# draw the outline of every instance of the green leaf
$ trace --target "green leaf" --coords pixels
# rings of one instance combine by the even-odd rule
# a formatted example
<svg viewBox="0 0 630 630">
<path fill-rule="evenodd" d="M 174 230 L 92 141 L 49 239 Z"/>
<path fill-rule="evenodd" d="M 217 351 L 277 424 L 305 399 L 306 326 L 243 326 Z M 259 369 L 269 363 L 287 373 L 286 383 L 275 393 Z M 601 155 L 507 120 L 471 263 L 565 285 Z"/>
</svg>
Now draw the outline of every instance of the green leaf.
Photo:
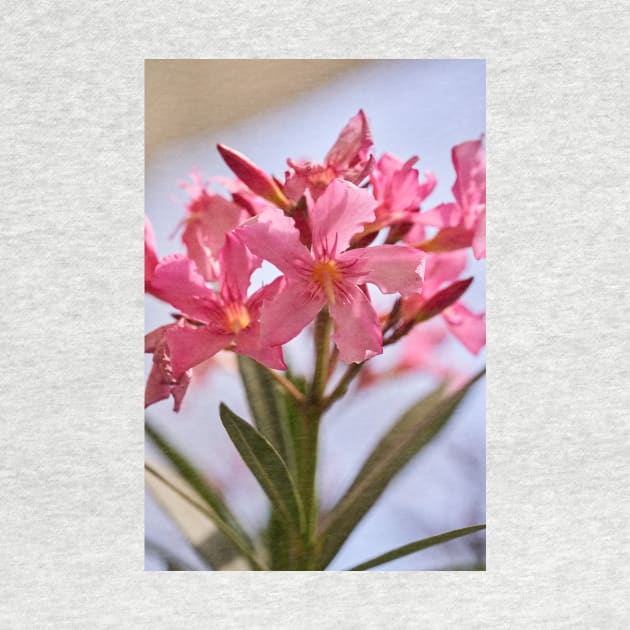
<svg viewBox="0 0 630 630">
<path fill-rule="evenodd" d="M 268 440 L 255 428 L 230 410 L 225 404 L 221 403 L 220 408 L 220 417 L 227 432 L 245 462 L 258 481 L 270 500 L 278 515 L 287 523 L 301 531 L 304 526 L 304 517 L 302 505 L 293 480 L 286 465 L 278 452 Z"/>
<path fill-rule="evenodd" d="M 245 561 L 240 552 L 216 525 L 213 513 L 209 511 L 201 497 L 177 472 L 160 464 L 146 462 L 145 468 L 146 487 L 161 507 L 171 518 L 208 568 L 216 570 L 227 570 L 240 565 Z"/>
<path fill-rule="evenodd" d="M 194 568 L 184 561 L 171 551 L 159 544 L 145 538 L 145 551 L 158 556 L 160 558 L 165 562 L 168 571 L 197 571 L 198 569 Z"/>
<path fill-rule="evenodd" d="M 264 569 L 263 565 L 255 556 L 253 544 L 244 530 L 218 493 L 205 479 L 192 463 L 152 426 L 145 422 L 145 430 L 148 436 L 167 458 L 179 473 L 201 498 L 206 504 L 202 507 L 208 517 L 212 519 L 220 530 L 231 542 L 248 560 L 254 569 L 260 570 Z M 175 491 L 187 498 L 180 488 L 175 487 Z M 195 507 L 199 508 L 197 502 L 192 500 Z M 165 483 L 172 483 L 162 477 Z"/>
<path fill-rule="evenodd" d="M 294 453 L 291 447 L 290 430 L 285 406 L 277 385 L 267 369 L 251 358 L 236 354 L 240 373 L 245 389 L 250 410 L 257 428 L 276 449 L 280 453 L 290 470 L 295 470 Z"/>
<path fill-rule="evenodd" d="M 485 368 L 461 389 L 450 395 L 445 395 L 443 384 L 412 407 L 395 423 L 370 454 L 350 487 L 322 524 L 317 569 L 324 569 L 332 560 L 353 530 L 382 494 L 392 480 L 423 447 L 427 445 L 446 424 L 472 385 L 485 374 Z"/>
<path fill-rule="evenodd" d="M 485 524 L 483 524 L 450 531 L 448 532 L 410 543 L 378 556 L 368 561 L 362 563 L 350 569 L 352 571 L 361 571 L 369 569 L 430 547 L 444 543 L 470 534 L 485 529 Z"/>
</svg>

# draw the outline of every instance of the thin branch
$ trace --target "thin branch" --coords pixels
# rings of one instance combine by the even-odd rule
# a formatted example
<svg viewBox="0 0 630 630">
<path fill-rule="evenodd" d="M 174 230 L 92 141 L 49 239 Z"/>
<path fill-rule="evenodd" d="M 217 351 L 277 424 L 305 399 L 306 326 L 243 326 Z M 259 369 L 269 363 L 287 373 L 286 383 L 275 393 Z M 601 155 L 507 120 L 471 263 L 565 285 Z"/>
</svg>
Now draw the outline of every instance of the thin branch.
<svg viewBox="0 0 630 630">
<path fill-rule="evenodd" d="M 344 395 L 353 379 L 358 375 L 363 365 L 363 363 L 358 364 L 354 363 L 348 367 L 335 388 L 330 395 L 323 400 L 322 405 L 322 409 L 325 410 L 330 407 L 333 403 Z"/>
<path fill-rule="evenodd" d="M 277 383 L 281 385 L 286 392 L 300 405 L 303 405 L 305 399 L 303 395 L 292 382 L 281 374 L 270 368 L 263 366 L 267 371 L 274 379 Z"/>
</svg>

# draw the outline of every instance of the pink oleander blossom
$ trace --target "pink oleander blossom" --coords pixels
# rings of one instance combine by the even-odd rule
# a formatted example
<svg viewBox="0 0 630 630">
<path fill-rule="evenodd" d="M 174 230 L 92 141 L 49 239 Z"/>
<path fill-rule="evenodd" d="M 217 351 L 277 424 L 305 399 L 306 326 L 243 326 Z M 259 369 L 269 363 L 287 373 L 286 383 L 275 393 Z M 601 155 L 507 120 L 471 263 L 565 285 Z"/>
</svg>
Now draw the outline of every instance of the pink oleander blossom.
<svg viewBox="0 0 630 630">
<path fill-rule="evenodd" d="M 350 119 L 325 157 L 322 164 L 307 160 L 301 160 L 295 161 L 290 158 L 286 161 L 292 170 L 287 173 L 284 189 L 287 195 L 296 202 L 307 189 L 315 200 L 322 194 L 330 182 L 337 178 L 341 178 L 345 180 L 358 185 L 370 174 L 374 164 L 374 158 L 368 152 L 373 143 L 368 121 L 363 109 Z"/>
<path fill-rule="evenodd" d="M 187 215 L 183 221 L 184 229 L 182 236 L 182 240 L 186 247 L 188 257 L 195 263 L 200 274 L 208 281 L 214 281 L 218 278 L 219 272 L 218 256 L 225 241 L 225 234 L 239 224 L 248 217 L 248 213 L 240 206 L 217 194 L 210 193 L 198 173 L 191 173 L 192 184 L 182 184 L 191 197 L 186 207 Z"/>
<path fill-rule="evenodd" d="M 485 218 L 486 212 L 486 173 L 485 152 L 481 140 L 463 142 L 452 149 L 452 159 L 456 174 L 456 180 L 452 188 L 455 203 L 445 203 L 419 215 L 417 219 L 421 223 L 439 228 L 438 233 L 422 247 L 427 251 L 449 251 L 472 246 L 474 254 L 477 259 L 485 258 L 486 252 Z"/>
<path fill-rule="evenodd" d="M 275 265 L 284 275 L 286 282 L 275 299 L 264 302 L 261 320 L 261 335 L 270 345 L 280 345 L 295 337 L 326 305 L 335 324 L 334 338 L 342 361 L 359 363 L 382 352 L 382 335 L 378 317 L 364 287 L 365 283 L 373 283 L 383 292 L 408 294 L 421 289 L 424 269 L 424 253 L 406 246 L 384 245 L 366 248 L 347 249 L 353 236 L 374 219 L 375 200 L 370 193 L 337 178 L 329 185 L 310 210 L 312 245 L 310 250 L 300 240 L 300 234 L 293 220 L 277 210 L 265 211 L 236 230 L 251 251 Z"/>
<path fill-rule="evenodd" d="M 379 204 L 376 210 L 376 225 L 381 228 L 396 222 L 412 222 L 420 209 L 420 204 L 432 193 L 438 181 L 431 172 L 425 172 L 425 182 L 419 183 L 419 171 L 413 167 L 419 158 L 415 156 L 404 162 L 391 154 L 385 153 L 375 165 L 370 177 L 374 195 Z"/>
<path fill-rule="evenodd" d="M 216 176 L 209 179 L 212 182 L 220 185 L 232 194 L 232 201 L 242 207 L 249 216 L 254 216 L 266 209 L 274 206 L 269 201 L 251 191 L 239 178 L 229 178 L 220 176 Z"/>
<path fill-rule="evenodd" d="M 437 254 L 427 254 L 424 284 L 422 293 L 407 297 L 403 302 L 403 316 L 408 319 L 414 319 L 439 292 L 445 292 L 444 285 L 454 286 L 462 283 L 458 279 L 465 269 L 467 262 L 467 256 L 464 250 Z M 474 313 L 459 300 L 442 309 L 440 314 L 448 328 L 471 353 L 478 354 L 486 344 L 485 313 Z"/>
<path fill-rule="evenodd" d="M 144 221 L 144 273 L 145 293 L 154 294 L 154 290 L 152 286 L 153 273 L 159 261 L 156 250 L 156 244 L 154 232 L 148 218 L 145 214 Z"/>
<path fill-rule="evenodd" d="M 175 376 L 172 365 L 170 352 L 167 342 L 167 334 L 169 330 L 186 326 L 184 319 L 178 322 L 160 327 L 145 336 L 145 353 L 153 353 L 153 361 L 145 389 L 145 408 L 155 403 L 173 396 L 174 404 L 173 410 L 178 413 L 191 379 L 192 371 L 187 370 Z"/>
<path fill-rule="evenodd" d="M 175 377 L 213 356 L 222 349 L 230 349 L 237 353 L 249 356 L 271 368 L 286 369 L 282 356 L 282 349 L 261 341 L 259 320 L 261 307 L 264 299 L 272 299 L 281 287 L 282 281 L 278 280 L 247 297 L 251 273 L 261 264 L 233 234 L 227 234 L 220 256 L 219 293 L 208 287 L 191 260 L 181 255 L 166 257 L 155 269 L 153 281 L 165 300 L 180 310 L 194 326 L 170 328 L 166 334 L 173 371 Z"/>
</svg>

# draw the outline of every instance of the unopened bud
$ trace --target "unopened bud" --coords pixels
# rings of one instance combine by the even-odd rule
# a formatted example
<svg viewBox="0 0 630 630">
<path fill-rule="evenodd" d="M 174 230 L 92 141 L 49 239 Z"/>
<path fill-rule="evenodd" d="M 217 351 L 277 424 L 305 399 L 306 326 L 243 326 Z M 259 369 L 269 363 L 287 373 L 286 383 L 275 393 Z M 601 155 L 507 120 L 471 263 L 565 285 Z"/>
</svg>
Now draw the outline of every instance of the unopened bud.
<svg viewBox="0 0 630 630">
<path fill-rule="evenodd" d="M 251 191 L 282 209 L 286 211 L 291 208 L 291 203 L 284 194 L 279 186 L 273 179 L 241 153 L 218 143 L 217 148 L 222 157 L 227 165 L 233 172 Z"/>
</svg>

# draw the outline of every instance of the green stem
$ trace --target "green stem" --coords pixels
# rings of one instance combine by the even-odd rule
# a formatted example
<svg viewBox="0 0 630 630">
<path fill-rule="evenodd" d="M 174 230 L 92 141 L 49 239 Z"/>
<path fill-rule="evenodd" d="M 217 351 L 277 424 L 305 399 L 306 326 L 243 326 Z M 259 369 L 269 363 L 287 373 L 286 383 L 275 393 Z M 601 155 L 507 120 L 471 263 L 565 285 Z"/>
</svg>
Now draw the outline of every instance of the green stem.
<svg viewBox="0 0 630 630">
<path fill-rule="evenodd" d="M 315 326 L 315 346 L 316 364 L 312 383 L 307 397 L 302 408 L 302 423 L 303 429 L 300 441 L 299 489 L 305 510 L 306 524 L 299 556 L 296 563 L 299 570 L 312 570 L 316 552 L 316 528 L 318 516 L 318 504 L 316 490 L 316 479 L 319 427 L 323 410 L 322 402 L 329 374 L 330 340 L 332 329 L 332 321 L 326 307 L 318 315 Z"/>
<path fill-rule="evenodd" d="M 305 552 L 302 564 L 304 569 L 308 570 L 312 568 L 311 563 L 315 561 L 314 554 L 316 528 L 318 516 L 318 505 L 316 489 L 316 482 L 317 460 L 319 428 L 321 417 L 321 413 L 318 409 L 310 407 L 304 414 L 305 430 L 303 444 L 304 448 L 303 457 L 304 464 L 303 469 L 303 496 L 306 525 L 304 534 Z"/>
<path fill-rule="evenodd" d="M 332 329 L 332 320 L 329 315 L 327 308 L 325 307 L 320 312 L 316 320 L 315 329 L 315 347 L 316 363 L 314 376 L 310 394 L 310 403 L 317 405 L 323 397 L 328 377 L 330 336 Z"/>
<path fill-rule="evenodd" d="M 333 403 L 344 395 L 353 379 L 358 375 L 363 365 L 363 364 L 354 364 L 349 365 L 339 382 L 331 394 L 322 401 L 322 409 L 325 410 L 329 408 Z"/>
<path fill-rule="evenodd" d="M 304 401 L 304 396 L 290 380 L 285 377 L 274 370 L 266 366 L 263 366 L 270 375 L 277 383 L 281 385 L 284 389 L 298 404 L 302 404 Z"/>
</svg>

